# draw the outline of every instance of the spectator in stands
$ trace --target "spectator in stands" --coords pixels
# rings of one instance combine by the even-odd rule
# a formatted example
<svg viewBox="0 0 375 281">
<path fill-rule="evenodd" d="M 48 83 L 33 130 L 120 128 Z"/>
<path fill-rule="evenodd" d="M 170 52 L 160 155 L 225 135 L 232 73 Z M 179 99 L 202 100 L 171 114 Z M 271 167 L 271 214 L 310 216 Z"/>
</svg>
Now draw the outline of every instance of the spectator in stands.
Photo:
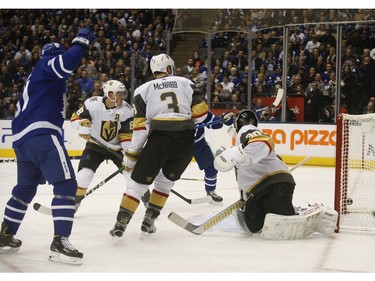
<svg viewBox="0 0 375 281">
<path fill-rule="evenodd" d="M 192 72 L 192 76 L 191 80 L 194 82 L 195 86 L 196 87 L 202 90 L 203 90 L 204 83 L 204 79 L 202 74 L 199 72 L 199 68 L 195 66 Z"/>
<path fill-rule="evenodd" d="M 330 78 L 332 72 L 334 72 L 333 67 L 333 65 L 332 64 L 327 62 L 326 65 L 326 70 L 321 74 L 322 76 L 322 80 L 326 85 L 329 82 Z"/>
<path fill-rule="evenodd" d="M 8 107 L 4 112 L 4 119 L 5 119 L 9 120 L 14 119 L 16 111 L 16 103 L 12 102 L 10 102 Z"/>
<path fill-rule="evenodd" d="M 212 94 L 212 98 L 210 99 L 213 99 L 213 97 L 218 96 L 220 101 L 226 103 L 230 101 L 230 98 L 231 94 L 229 90 L 224 89 L 222 84 L 219 82 L 215 84 L 214 92 Z"/>
<path fill-rule="evenodd" d="M 375 108 L 374 103 L 373 101 L 369 101 L 367 105 L 363 111 L 362 114 L 370 114 L 375 113 Z"/>
<path fill-rule="evenodd" d="M 80 85 L 80 87 L 82 92 L 82 96 L 79 97 L 83 99 L 84 100 L 86 100 L 86 98 L 92 96 L 92 93 L 94 89 L 94 80 L 88 77 L 88 72 L 85 68 L 83 71 L 82 69 L 81 77 L 75 81 Z"/>
<path fill-rule="evenodd" d="M 194 62 L 193 58 L 189 58 L 187 62 L 187 64 L 182 67 L 182 72 L 183 76 L 189 79 L 193 78 L 192 77 L 192 72 L 194 68 Z"/>
<path fill-rule="evenodd" d="M 342 65 L 349 63 L 350 60 L 352 60 L 356 61 L 358 57 L 358 56 L 353 54 L 353 51 L 351 47 L 347 47 L 345 51 L 345 53 L 343 57 L 342 58 Z M 333 64 L 332 66 L 334 66 Z"/>
<path fill-rule="evenodd" d="M 226 107 L 225 103 L 222 103 L 220 100 L 219 96 L 214 96 L 211 103 L 210 104 L 210 108 L 213 109 L 225 109 Z"/>
<path fill-rule="evenodd" d="M 307 42 L 306 45 L 305 49 L 311 54 L 312 53 L 314 48 L 318 48 L 319 50 L 320 42 L 318 40 L 317 36 L 314 34 L 313 34 L 310 41 Z"/>
<path fill-rule="evenodd" d="M 356 90 L 355 92 L 357 82 L 355 77 L 352 73 L 348 64 L 347 64 L 342 67 L 341 82 L 340 84 L 341 88 L 341 96 L 342 98 L 341 103 L 344 103 L 348 105 L 348 111 L 352 114 L 360 114 L 362 110 L 361 109 L 361 105 L 358 101 L 358 96 L 356 96 Z"/>
<path fill-rule="evenodd" d="M 345 45 L 346 47 L 351 49 L 353 54 L 354 55 L 358 57 L 362 52 L 363 48 L 363 39 L 361 36 L 359 28 L 355 27 L 347 36 L 347 41 L 346 39 Z"/>
<path fill-rule="evenodd" d="M 233 58 L 232 62 L 234 66 L 240 70 L 238 71 L 244 71 L 245 68 L 248 64 L 247 58 L 244 56 L 244 52 L 240 50 L 235 58 Z"/>
<path fill-rule="evenodd" d="M 1 68 L 0 78 L 0 82 L 3 84 L 4 88 L 10 88 L 12 86 L 13 82 L 12 80 L 13 80 L 12 74 L 8 71 L 8 69 L 7 65 L 2 65 Z"/>
<path fill-rule="evenodd" d="M 104 84 L 109 80 L 108 77 L 109 76 L 105 73 L 101 73 L 100 78 L 101 88 L 103 88 Z"/>
<path fill-rule="evenodd" d="M 230 52 L 229 51 L 225 51 L 222 57 L 221 56 L 222 66 L 224 69 L 228 69 L 228 64 L 231 60 L 232 61 L 230 54 Z"/>
<path fill-rule="evenodd" d="M 87 72 L 88 78 L 91 74 L 93 65 L 84 57 L 81 60 L 81 65 L 79 66 L 82 70 L 86 70 Z"/>
<path fill-rule="evenodd" d="M 291 35 L 289 39 L 289 43 L 290 42 L 294 45 L 296 45 L 297 38 L 301 39 L 300 40 L 300 42 L 304 42 L 306 37 L 306 35 L 305 34 L 301 32 L 301 30 L 299 26 L 295 27 L 294 31 Z"/>
<path fill-rule="evenodd" d="M 258 71 L 262 64 L 262 59 L 259 58 L 257 54 L 256 50 L 252 50 L 251 61 L 251 67 L 252 71 Z"/>
<path fill-rule="evenodd" d="M 228 74 L 224 74 L 223 77 L 223 81 L 220 83 L 223 85 L 223 89 L 226 90 L 228 90 L 232 95 L 234 87 L 235 86 L 234 83 L 229 80 L 229 76 Z"/>
<path fill-rule="evenodd" d="M 100 79 L 100 74 L 101 74 L 98 70 L 98 68 L 94 65 L 92 68 L 91 75 L 90 73 L 89 78 L 93 80 L 94 81 L 99 81 Z"/>
<path fill-rule="evenodd" d="M 324 106 L 322 110 L 322 115 L 319 120 L 319 123 L 334 123 L 334 113 L 331 107 L 329 106 Z"/>
<path fill-rule="evenodd" d="M 304 111 L 305 116 L 304 120 L 307 122 L 313 122 L 317 123 L 318 122 L 320 118 L 321 112 L 324 106 L 323 99 L 323 93 L 320 91 L 316 82 L 312 82 L 314 83 L 311 83 L 311 89 L 307 94 L 307 96 L 305 100 L 305 113 Z"/>
<path fill-rule="evenodd" d="M 233 93 L 232 92 L 229 103 L 227 103 L 226 108 L 226 109 L 233 110 L 240 110 L 244 108 L 244 107 L 240 101 L 239 99 L 239 95 L 238 95 L 237 91 Z"/>
<path fill-rule="evenodd" d="M 103 90 L 101 86 L 101 83 L 99 81 L 95 81 L 94 85 L 94 89 L 92 93 L 92 96 L 103 96 L 104 94 Z"/>
<path fill-rule="evenodd" d="M 326 62 L 331 64 L 332 65 L 336 65 L 336 51 L 335 47 L 330 47 L 329 49 L 329 53 L 326 59 Z"/>
<path fill-rule="evenodd" d="M 372 59 L 371 57 L 366 57 L 365 56 L 364 61 L 361 65 L 361 70 L 362 74 L 360 76 L 360 80 L 362 85 L 361 88 L 362 93 L 364 93 L 362 100 L 362 105 L 366 104 L 367 101 L 373 96 L 375 89 L 375 78 L 374 80 L 375 74 L 375 63 Z"/>
<path fill-rule="evenodd" d="M 267 85 L 266 80 L 266 75 L 263 73 L 258 73 L 257 78 L 252 86 L 253 88 L 252 92 L 264 95 L 265 94 L 270 94 L 271 90 L 269 86 Z M 261 92 L 259 92 L 259 91 L 261 87 Z"/>
<path fill-rule="evenodd" d="M 285 114 L 285 121 L 288 122 L 294 122 L 296 121 L 296 117 L 294 112 L 289 108 L 288 104 L 288 100 L 286 100 L 287 102 L 286 110 Z M 279 106 L 276 110 L 274 114 L 275 121 L 283 121 L 281 120 L 282 114 L 282 104 L 281 102 Z"/>
<path fill-rule="evenodd" d="M 196 49 L 194 52 L 193 50 L 192 58 L 194 63 L 194 67 L 197 67 L 199 70 L 199 66 L 200 67 L 202 63 L 201 59 L 199 55 L 199 53 Z"/>
<path fill-rule="evenodd" d="M 218 32 L 214 37 L 212 41 L 212 47 L 213 49 L 218 48 L 223 48 L 227 49 L 229 45 L 229 43 L 228 39 L 225 35 L 224 32 Z"/>
<path fill-rule="evenodd" d="M 18 72 L 13 76 L 13 83 L 16 84 L 17 84 L 19 90 L 23 91 L 24 86 L 26 82 L 27 78 L 29 74 L 26 72 L 24 67 L 23 66 L 19 66 L 18 68 Z"/>
<path fill-rule="evenodd" d="M 336 38 L 332 35 L 331 31 L 332 32 L 331 28 L 328 26 L 326 26 L 325 31 L 325 33 L 319 38 L 319 42 L 324 43 L 328 45 L 328 44 L 334 48 L 336 47 Z"/>
</svg>

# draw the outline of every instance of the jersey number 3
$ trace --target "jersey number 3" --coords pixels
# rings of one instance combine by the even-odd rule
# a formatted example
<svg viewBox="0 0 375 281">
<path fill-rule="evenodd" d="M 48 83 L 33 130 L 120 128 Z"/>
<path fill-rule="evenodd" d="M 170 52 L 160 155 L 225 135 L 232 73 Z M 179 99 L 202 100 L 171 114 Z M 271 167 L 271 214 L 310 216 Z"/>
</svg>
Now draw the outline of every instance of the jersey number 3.
<svg viewBox="0 0 375 281">
<path fill-rule="evenodd" d="M 178 113 L 179 113 L 179 108 L 177 98 L 175 93 L 173 92 L 165 92 L 160 95 L 162 101 L 167 101 L 167 98 L 171 98 L 169 99 L 168 100 L 168 109 L 173 109 L 173 112 Z"/>
</svg>

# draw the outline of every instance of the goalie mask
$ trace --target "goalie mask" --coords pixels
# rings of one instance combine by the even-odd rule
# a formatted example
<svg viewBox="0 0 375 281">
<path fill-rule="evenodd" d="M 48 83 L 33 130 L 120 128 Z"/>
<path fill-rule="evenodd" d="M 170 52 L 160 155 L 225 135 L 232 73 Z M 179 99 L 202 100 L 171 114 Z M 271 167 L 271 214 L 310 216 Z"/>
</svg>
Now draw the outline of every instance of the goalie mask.
<svg viewBox="0 0 375 281">
<path fill-rule="evenodd" d="M 127 91 L 124 85 L 124 84 L 119 81 L 115 80 L 109 80 L 104 84 L 103 89 L 104 95 L 110 100 L 114 102 L 116 101 L 117 94 L 118 95 L 124 94 L 123 95 L 123 99 L 125 99 L 127 95 Z M 109 93 L 113 93 L 114 95 L 114 97 L 112 98 L 110 97 Z"/>
<path fill-rule="evenodd" d="M 151 70 L 154 75 L 155 75 L 155 71 L 156 72 L 166 73 L 168 75 L 173 75 L 175 66 L 174 62 L 171 57 L 165 54 L 161 54 L 154 56 L 151 58 L 150 65 Z M 168 71 L 168 67 L 170 67 L 170 71 Z"/>
<path fill-rule="evenodd" d="M 256 127 L 257 127 L 258 123 L 258 119 L 253 111 L 249 110 L 243 110 L 239 112 L 238 113 L 234 120 L 234 126 L 237 133 L 242 127 L 242 126 L 251 124 L 252 125 Z"/>
</svg>

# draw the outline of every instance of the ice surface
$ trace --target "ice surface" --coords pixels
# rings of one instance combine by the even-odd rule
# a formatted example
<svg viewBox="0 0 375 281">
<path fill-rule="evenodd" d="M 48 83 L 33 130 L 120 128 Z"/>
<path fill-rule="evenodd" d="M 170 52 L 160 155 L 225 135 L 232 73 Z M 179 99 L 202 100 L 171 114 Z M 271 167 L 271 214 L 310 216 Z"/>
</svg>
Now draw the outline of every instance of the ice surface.
<svg viewBox="0 0 375 281">
<path fill-rule="evenodd" d="M 170 273 L 185 273 L 184 275 L 172 275 L 174 279 L 191 276 L 187 279 L 217 279 L 212 273 L 336 273 L 340 279 L 348 273 L 375 273 L 375 236 L 342 233 L 327 237 L 315 234 L 305 239 L 293 241 L 265 241 L 257 235 L 245 236 L 236 232 L 234 221 L 231 216 L 201 235 L 194 235 L 180 228 L 167 219 L 168 214 L 173 211 L 194 222 L 203 221 L 239 199 L 234 173 L 219 173 L 217 191 L 224 199 L 224 206 L 214 206 L 209 204 L 191 205 L 172 194 L 156 223 L 157 233 L 145 240 L 140 240 L 140 227 L 145 208 L 140 205 L 125 233 L 125 238 L 114 246 L 108 232 L 114 225 L 122 194 L 125 190 L 126 180 L 122 175 L 118 175 L 84 199 L 76 216 L 72 235 L 70 240 L 75 247 L 84 253 L 84 260 L 81 266 L 58 264 L 47 260 L 53 233 L 52 217 L 37 212 L 30 207 L 16 237 L 22 240 L 23 244 L 19 252 L 0 256 L 0 273 L 105 273 L 98 277 L 101 279 L 114 277 L 116 281 L 121 278 L 109 273 L 119 273 L 129 275 L 134 279 L 133 273 L 149 279 L 154 278 L 143 273 L 162 273 L 163 279 L 168 279 Z M 293 172 L 297 185 L 294 196 L 294 205 L 302 205 L 318 202 L 333 207 L 334 181 L 334 168 L 303 166 Z M 0 205 L 1 219 L 12 188 L 16 182 L 16 163 L 2 163 L 0 177 Z M 181 180 L 176 183 L 174 189 L 185 197 L 194 198 L 205 196 L 204 181 Z M 41 185 L 33 201 L 48 206 L 52 198 L 52 187 L 48 185 Z M 102 164 L 97 171 L 91 187 L 118 169 L 111 162 Z M 203 179 L 203 174 L 193 162 L 184 173 L 183 178 Z M 65 274 L 52 276 L 43 274 L 39 279 L 54 280 L 60 276 L 66 279 Z M 298 276 L 298 280 L 305 280 L 306 276 Z M 0 274 L 1 280 L 5 280 L 5 274 Z M 73 160 L 74 166 L 78 167 L 78 161 Z M 99 276 L 90 274 L 93 278 Z M 196 273 L 192 275 L 186 273 Z"/>
</svg>

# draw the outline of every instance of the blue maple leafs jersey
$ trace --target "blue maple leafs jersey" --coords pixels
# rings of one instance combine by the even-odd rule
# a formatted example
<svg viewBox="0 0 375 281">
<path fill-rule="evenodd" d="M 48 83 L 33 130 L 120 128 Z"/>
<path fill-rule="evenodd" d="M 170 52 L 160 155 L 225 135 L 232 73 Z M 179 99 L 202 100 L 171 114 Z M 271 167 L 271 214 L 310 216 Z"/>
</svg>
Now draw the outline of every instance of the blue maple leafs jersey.
<svg viewBox="0 0 375 281">
<path fill-rule="evenodd" d="M 15 117 L 12 122 L 13 143 L 13 147 L 16 147 L 32 136 L 43 134 L 62 136 L 62 128 L 65 117 L 66 87 L 66 80 L 71 73 L 75 70 L 84 55 L 84 49 L 78 45 L 74 45 L 64 53 L 55 57 L 50 57 L 42 58 L 36 65 L 26 82 L 23 93 L 17 104 L 16 113 Z"/>
</svg>

